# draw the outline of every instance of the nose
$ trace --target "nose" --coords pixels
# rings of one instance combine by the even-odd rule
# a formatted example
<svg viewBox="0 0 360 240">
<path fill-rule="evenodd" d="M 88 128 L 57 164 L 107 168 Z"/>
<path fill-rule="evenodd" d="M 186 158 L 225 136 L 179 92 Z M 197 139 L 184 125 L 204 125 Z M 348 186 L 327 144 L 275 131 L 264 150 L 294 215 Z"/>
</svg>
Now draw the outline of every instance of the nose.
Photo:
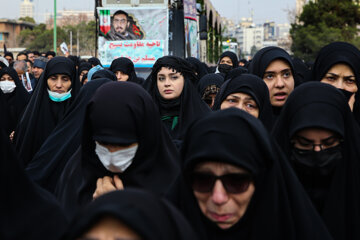
<svg viewBox="0 0 360 240">
<path fill-rule="evenodd" d="M 314 151 L 316 152 L 320 152 L 321 151 L 321 147 L 319 146 L 322 144 L 316 144 L 318 145 L 314 145 Z"/>
<path fill-rule="evenodd" d="M 335 82 L 334 86 L 339 89 L 344 89 L 343 82 L 343 80 L 339 80 Z"/>
<path fill-rule="evenodd" d="M 212 201 L 217 205 L 221 205 L 227 202 L 229 198 L 227 193 L 221 181 L 219 180 L 217 180 L 214 185 L 211 197 Z"/>
<path fill-rule="evenodd" d="M 167 86 L 167 87 L 171 85 L 171 82 L 167 77 L 164 82 L 165 86 Z"/>
<path fill-rule="evenodd" d="M 62 83 L 61 79 L 57 79 L 56 83 L 56 87 L 59 88 L 63 87 L 62 86 Z"/>
<path fill-rule="evenodd" d="M 275 80 L 276 81 L 275 83 L 275 87 L 279 88 L 283 88 L 285 86 L 284 81 L 284 80 L 280 74 L 278 75 L 277 76 Z"/>
<path fill-rule="evenodd" d="M 115 74 L 117 75 L 116 76 L 118 80 L 121 80 L 122 76 L 120 72 L 119 72 Z"/>
</svg>

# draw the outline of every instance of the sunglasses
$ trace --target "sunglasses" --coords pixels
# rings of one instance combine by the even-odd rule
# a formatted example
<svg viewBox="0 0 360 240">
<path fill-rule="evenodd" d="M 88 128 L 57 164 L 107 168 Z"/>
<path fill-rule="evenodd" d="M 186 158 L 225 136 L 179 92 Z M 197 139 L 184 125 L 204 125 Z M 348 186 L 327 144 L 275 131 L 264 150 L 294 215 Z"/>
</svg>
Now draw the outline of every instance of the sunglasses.
<svg viewBox="0 0 360 240">
<path fill-rule="evenodd" d="M 239 173 L 220 175 L 222 176 L 217 176 L 212 174 L 204 173 L 194 172 L 190 177 L 193 190 L 197 192 L 203 193 L 207 193 L 212 192 L 213 187 L 216 181 L 216 180 L 220 180 L 225 189 L 228 193 L 237 194 L 245 192 L 248 188 L 250 184 L 253 180 L 251 174 L 237 174 Z"/>
</svg>

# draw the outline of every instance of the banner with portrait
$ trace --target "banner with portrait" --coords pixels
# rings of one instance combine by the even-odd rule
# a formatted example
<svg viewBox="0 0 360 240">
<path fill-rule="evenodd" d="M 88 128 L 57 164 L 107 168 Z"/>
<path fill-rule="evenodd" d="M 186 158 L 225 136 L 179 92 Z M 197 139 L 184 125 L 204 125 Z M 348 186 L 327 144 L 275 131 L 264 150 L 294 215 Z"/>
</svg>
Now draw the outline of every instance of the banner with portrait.
<svg viewBox="0 0 360 240">
<path fill-rule="evenodd" d="M 144 8 L 140 7 L 134 8 L 98 8 L 99 21 L 98 51 L 100 60 L 105 67 L 109 67 L 113 60 L 119 57 L 127 57 L 133 61 L 136 67 L 152 67 L 156 60 L 161 57 L 168 54 L 168 9 L 163 7 Z"/>
<path fill-rule="evenodd" d="M 184 28 L 185 38 L 186 49 L 185 53 L 186 57 L 192 57 L 199 58 L 200 56 L 199 52 L 198 39 L 198 32 L 197 19 L 196 0 L 183 0 L 184 12 L 184 22 L 185 30 Z"/>
</svg>

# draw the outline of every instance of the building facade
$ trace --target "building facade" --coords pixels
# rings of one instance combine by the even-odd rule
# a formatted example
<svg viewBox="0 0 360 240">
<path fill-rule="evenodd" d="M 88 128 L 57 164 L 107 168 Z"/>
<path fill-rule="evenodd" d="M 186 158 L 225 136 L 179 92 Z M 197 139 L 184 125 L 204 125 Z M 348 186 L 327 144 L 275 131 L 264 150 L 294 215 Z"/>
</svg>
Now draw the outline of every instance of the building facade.
<svg viewBox="0 0 360 240">
<path fill-rule="evenodd" d="M 23 0 L 20 5 L 20 17 L 29 17 L 34 18 L 34 7 L 33 0 Z"/>
<path fill-rule="evenodd" d="M 17 41 L 18 36 L 19 36 L 21 31 L 29 28 L 31 29 L 36 26 L 36 24 L 28 22 L 15 20 L 4 19 L 0 19 L 0 48 L 3 48 L 5 43 L 7 48 L 15 48 L 19 47 Z"/>
</svg>

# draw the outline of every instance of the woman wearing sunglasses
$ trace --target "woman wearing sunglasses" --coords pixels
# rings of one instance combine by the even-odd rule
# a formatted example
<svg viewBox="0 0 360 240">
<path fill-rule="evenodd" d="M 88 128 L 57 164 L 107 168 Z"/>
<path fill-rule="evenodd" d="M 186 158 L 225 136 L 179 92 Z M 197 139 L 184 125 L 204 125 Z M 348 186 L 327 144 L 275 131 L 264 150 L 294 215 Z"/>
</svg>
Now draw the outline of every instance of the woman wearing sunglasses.
<svg viewBox="0 0 360 240">
<path fill-rule="evenodd" d="M 231 108 L 212 113 L 194 122 L 188 131 L 183 143 L 182 156 L 184 164 L 183 177 L 170 196 L 189 221 L 198 235 L 199 239 L 327 239 L 331 239 L 323 223 L 291 169 L 287 161 L 269 136 L 268 132 L 259 120 L 245 112 L 235 108 Z"/>
<path fill-rule="evenodd" d="M 310 82 L 303 84 L 296 88 L 284 106 L 283 110 L 273 130 L 273 134 L 289 160 L 296 174 L 334 239 L 360 239 L 360 178 L 359 174 L 360 144 L 360 133 L 347 101 L 343 94 L 337 89 L 329 84 L 317 82 Z"/>
</svg>

